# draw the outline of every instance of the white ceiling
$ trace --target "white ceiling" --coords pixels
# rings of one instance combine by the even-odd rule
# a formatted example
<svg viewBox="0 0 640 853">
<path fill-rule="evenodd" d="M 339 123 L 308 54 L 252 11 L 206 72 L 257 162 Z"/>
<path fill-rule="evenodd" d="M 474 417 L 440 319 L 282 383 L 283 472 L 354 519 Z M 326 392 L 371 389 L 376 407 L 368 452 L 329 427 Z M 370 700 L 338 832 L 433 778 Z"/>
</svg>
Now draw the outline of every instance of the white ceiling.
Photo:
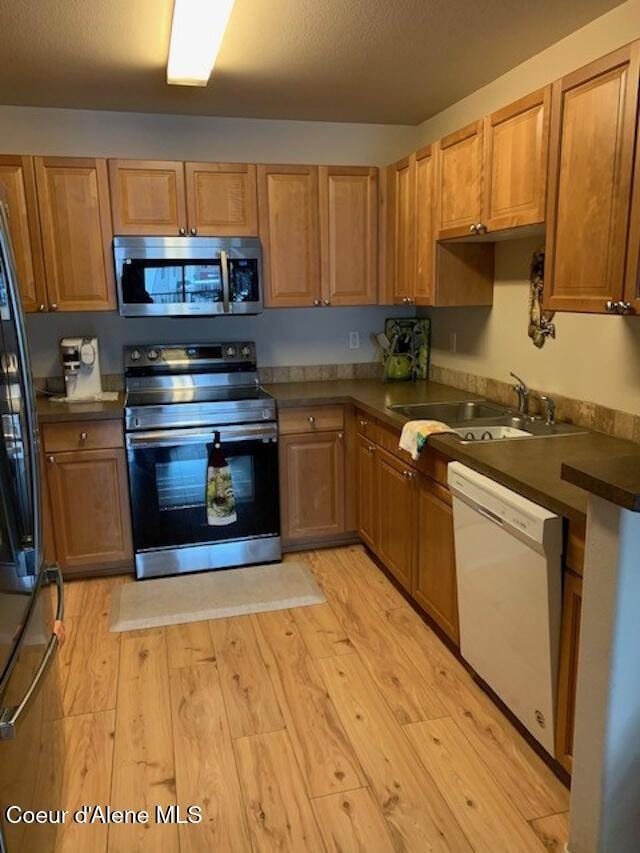
<svg viewBox="0 0 640 853">
<path fill-rule="evenodd" d="M 245 117 L 418 124 L 598 16 L 620 4 L 621 0 L 237 0 L 213 75 L 207 88 L 168 87 L 164 82 L 173 0 L 17 0 L 0 4 L 0 104 L 11 104 Z"/>
</svg>

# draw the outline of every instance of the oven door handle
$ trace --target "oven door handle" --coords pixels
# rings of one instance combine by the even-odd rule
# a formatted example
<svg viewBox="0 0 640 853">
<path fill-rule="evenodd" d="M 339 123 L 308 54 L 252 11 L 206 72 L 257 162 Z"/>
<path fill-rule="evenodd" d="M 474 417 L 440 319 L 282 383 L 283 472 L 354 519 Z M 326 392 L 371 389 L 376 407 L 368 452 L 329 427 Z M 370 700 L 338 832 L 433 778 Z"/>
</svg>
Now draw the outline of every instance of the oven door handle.
<svg viewBox="0 0 640 853">
<path fill-rule="evenodd" d="M 228 253 L 224 250 L 220 251 L 222 285 L 223 293 L 223 308 L 225 313 L 230 313 L 230 287 Z"/>
<path fill-rule="evenodd" d="M 126 434 L 126 445 L 128 449 L 140 449 L 160 447 L 168 447 L 197 444 L 213 441 L 214 432 L 220 433 L 222 443 L 229 442 L 258 441 L 277 441 L 278 432 L 277 423 L 259 424 L 245 426 L 233 426 L 218 428 L 212 427 L 206 430 L 199 429 L 184 429 L 158 430 Z"/>
</svg>

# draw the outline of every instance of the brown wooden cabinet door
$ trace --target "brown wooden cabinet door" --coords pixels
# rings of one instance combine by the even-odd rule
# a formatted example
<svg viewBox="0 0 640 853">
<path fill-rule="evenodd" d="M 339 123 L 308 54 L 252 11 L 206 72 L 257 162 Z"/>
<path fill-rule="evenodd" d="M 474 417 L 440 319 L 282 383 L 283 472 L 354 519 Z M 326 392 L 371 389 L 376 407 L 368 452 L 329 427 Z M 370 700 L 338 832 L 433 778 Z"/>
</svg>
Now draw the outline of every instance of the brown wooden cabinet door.
<svg viewBox="0 0 640 853">
<path fill-rule="evenodd" d="M 171 236 L 187 233 L 187 219 L 185 189 L 184 164 L 179 161 L 158 161 L 113 159 L 109 161 L 109 172 L 112 202 L 113 230 L 116 235 Z"/>
<path fill-rule="evenodd" d="M 453 515 L 447 490 L 421 475 L 418 479 L 418 508 L 417 512 L 418 550 L 413 594 L 416 600 L 454 642 L 459 644 L 457 589 L 454 544 Z"/>
<path fill-rule="evenodd" d="M 582 578 L 570 571 L 565 571 L 564 576 L 563 610 L 562 615 L 560 661 L 558 687 L 556 738 L 556 757 L 569 773 L 572 769 L 577 675 L 580 637 L 580 627 L 582 603 Z"/>
<path fill-rule="evenodd" d="M 318 432 L 301 435 L 285 435 L 280 440 L 280 476 L 283 541 L 288 543 L 306 539 L 315 541 L 334 537 L 344 533 L 344 432 Z"/>
<path fill-rule="evenodd" d="M 377 538 L 376 525 L 377 520 L 376 511 L 376 447 L 362 435 L 358 435 L 356 448 L 357 458 L 357 520 L 358 534 L 368 547 L 375 551 Z"/>
<path fill-rule="evenodd" d="M 387 242 L 387 252 L 388 274 L 393 303 L 400 304 L 413 297 L 415 264 L 415 231 L 414 208 L 415 177 L 415 155 L 410 156 L 388 167 L 387 174 L 388 221 Z"/>
<path fill-rule="evenodd" d="M 543 222 L 545 215 L 549 122 L 551 87 L 547 86 L 517 101 L 485 118 L 484 135 L 484 207 L 482 222 L 489 231 L 519 227 Z"/>
<path fill-rule="evenodd" d="M 36 157 L 35 161 L 36 179 L 42 235 L 49 306 L 50 310 L 85 311 L 111 310 L 116 308 L 116 301 L 112 252 L 112 233 L 109 209 L 109 194 L 106 161 L 101 159 Z"/>
<path fill-rule="evenodd" d="M 435 285 L 434 276 L 435 272 L 434 259 L 435 242 L 434 227 L 434 204 L 435 166 L 432 145 L 417 151 L 415 156 L 414 177 L 415 186 L 414 195 L 415 257 L 415 267 L 412 296 L 416 305 L 433 305 Z"/>
<path fill-rule="evenodd" d="M 552 88 L 544 307 L 555 310 L 593 312 L 605 312 L 608 301 L 622 300 L 630 210 L 631 183 L 638 105 L 638 87 L 640 43 L 635 42 L 555 82 Z"/>
<path fill-rule="evenodd" d="M 263 250 L 264 302 L 266 307 L 308 307 L 320 304 L 320 273 L 318 181 L 318 168 L 314 166 L 293 166 L 259 165 L 258 173 L 259 224 Z"/>
<path fill-rule="evenodd" d="M 410 591 L 413 584 L 413 570 L 415 559 L 415 545 L 417 537 L 416 522 L 416 505 L 415 496 L 416 490 L 415 473 L 406 465 L 382 449 L 377 449 L 375 453 L 376 459 L 375 484 L 377 511 L 376 534 L 377 532 L 376 552 L 385 565 L 405 588 Z"/>
<path fill-rule="evenodd" d="M 26 156 L 0 155 L 0 186 L 5 190 L 9 211 L 9 225 L 16 265 L 17 276 L 22 298 L 23 309 L 27 312 L 44 311 L 47 305 L 43 258 L 33 159 Z"/>
<path fill-rule="evenodd" d="M 477 121 L 441 139 L 438 145 L 437 215 L 436 228 L 438 239 L 469 236 L 471 226 L 482 221 L 483 142 L 483 121 Z"/>
<path fill-rule="evenodd" d="M 362 167 L 332 167 L 320 166 L 319 171 L 319 186 L 322 296 L 323 304 L 357 306 L 377 303 L 377 245 L 378 169 Z"/>
<path fill-rule="evenodd" d="M 203 236 L 258 236 L 256 165 L 232 163 L 208 163 L 186 162 L 185 167 L 188 233 Z"/>
<path fill-rule="evenodd" d="M 132 547 L 125 453 L 121 448 L 96 450 L 61 452 L 46 457 L 47 481 L 57 560 L 62 569 L 70 573 L 94 568 L 126 565 L 132 560 Z"/>
</svg>

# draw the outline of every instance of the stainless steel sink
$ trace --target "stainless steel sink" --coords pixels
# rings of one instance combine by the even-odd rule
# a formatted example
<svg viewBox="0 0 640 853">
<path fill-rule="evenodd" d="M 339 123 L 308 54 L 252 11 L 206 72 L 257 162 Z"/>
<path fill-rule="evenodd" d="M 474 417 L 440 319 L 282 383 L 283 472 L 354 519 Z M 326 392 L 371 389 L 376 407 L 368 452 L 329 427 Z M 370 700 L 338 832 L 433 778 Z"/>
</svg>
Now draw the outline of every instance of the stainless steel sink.
<svg viewBox="0 0 640 853">
<path fill-rule="evenodd" d="M 503 417 L 509 411 L 502 406 L 484 401 L 458 401 L 452 402 L 401 404 L 390 406 L 391 410 L 413 419 L 428 419 L 441 421 L 450 425 L 461 424 L 471 421 L 480 420 L 492 420 Z"/>
<path fill-rule="evenodd" d="M 390 409 L 412 419 L 426 419 L 442 421 L 450 426 L 462 443 L 504 441 L 583 434 L 587 431 L 571 424 L 565 423 L 546 424 L 544 420 L 524 415 L 496 404 L 481 400 L 431 403 L 401 404 L 390 406 Z"/>
</svg>

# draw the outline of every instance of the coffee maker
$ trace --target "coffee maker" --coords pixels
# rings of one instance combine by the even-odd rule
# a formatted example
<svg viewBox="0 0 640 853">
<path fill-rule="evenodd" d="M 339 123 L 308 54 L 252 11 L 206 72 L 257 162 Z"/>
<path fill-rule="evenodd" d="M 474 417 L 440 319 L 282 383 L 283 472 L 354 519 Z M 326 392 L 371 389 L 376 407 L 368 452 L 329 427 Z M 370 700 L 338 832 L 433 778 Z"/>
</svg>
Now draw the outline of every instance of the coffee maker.
<svg viewBox="0 0 640 853">
<path fill-rule="evenodd" d="M 65 384 L 65 400 L 69 402 L 94 400 L 103 398 L 98 345 L 98 338 L 82 337 L 67 337 L 60 340 L 60 346 Z"/>
</svg>

